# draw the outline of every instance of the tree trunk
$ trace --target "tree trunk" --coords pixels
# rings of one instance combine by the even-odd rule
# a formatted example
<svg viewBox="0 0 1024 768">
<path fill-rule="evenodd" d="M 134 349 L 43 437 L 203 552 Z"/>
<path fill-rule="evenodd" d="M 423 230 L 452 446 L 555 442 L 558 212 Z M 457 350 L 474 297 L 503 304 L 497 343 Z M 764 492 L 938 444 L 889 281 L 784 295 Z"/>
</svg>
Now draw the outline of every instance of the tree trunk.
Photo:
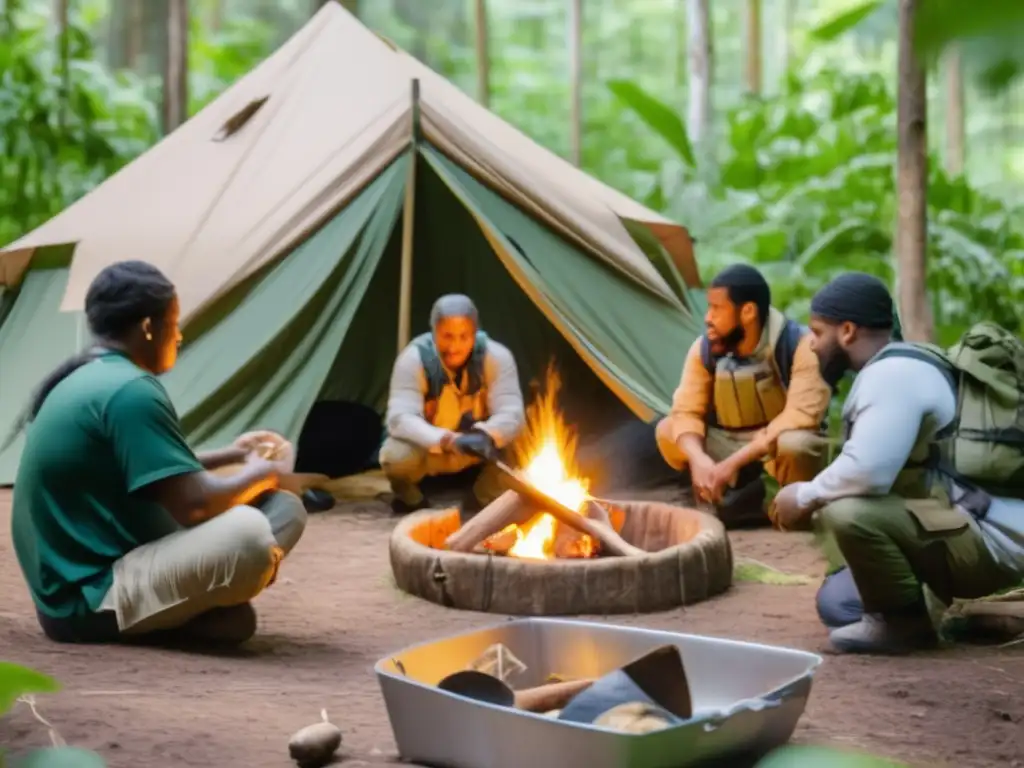
<svg viewBox="0 0 1024 768">
<path fill-rule="evenodd" d="M 477 99 L 483 106 L 488 107 L 490 102 L 490 76 L 489 43 L 486 0 L 475 0 L 474 4 L 475 38 L 475 45 L 477 76 Z"/>
<path fill-rule="evenodd" d="M 187 119 L 188 99 L 188 0 L 169 0 L 167 21 L 168 47 L 163 87 L 163 126 L 165 135 L 170 134 Z"/>
<path fill-rule="evenodd" d="M 61 80 L 58 120 L 62 131 L 66 125 L 68 106 L 70 95 L 70 49 L 69 26 L 69 0 L 55 0 L 54 11 L 56 34 L 56 42 L 59 53 Z"/>
<path fill-rule="evenodd" d="M 220 31 L 223 26 L 224 18 L 224 8 L 225 0 L 211 0 L 208 22 L 209 28 L 215 33 Z"/>
<path fill-rule="evenodd" d="M 965 97 L 961 56 L 958 48 L 952 48 L 947 55 L 945 63 L 946 108 L 945 117 L 946 139 L 945 166 L 950 175 L 958 176 L 964 172 L 965 164 Z"/>
<path fill-rule="evenodd" d="M 926 75 L 914 51 L 913 40 L 916 11 L 919 0 L 899 0 L 898 95 L 898 153 L 897 172 L 898 214 L 896 246 L 898 273 L 900 321 L 904 337 L 907 341 L 932 341 L 934 334 L 933 322 L 926 291 L 927 221 L 927 180 L 928 176 Z"/>
<path fill-rule="evenodd" d="M 745 11 L 744 40 L 744 71 L 745 87 L 748 94 L 759 95 L 762 89 L 762 41 L 761 18 L 761 0 L 747 0 Z"/>
<path fill-rule="evenodd" d="M 709 0 L 687 0 L 688 57 L 689 61 L 689 94 L 688 125 L 692 144 L 703 144 L 708 138 L 711 130 L 712 110 L 713 48 L 709 10 Z"/>
<path fill-rule="evenodd" d="M 583 53 L 582 40 L 583 14 L 583 0 L 569 0 L 569 41 L 570 79 L 570 160 L 577 166 L 581 165 L 582 153 L 582 75 Z"/>
<path fill-rule="evenodd" d="M 792 64 L 792 46 L 791 41 L 792 31 L 795 25 L 796 15 L 796 4 L 795 0 L 783 0 L 783 5 L 781 23 L 781 36 L 779 41 L 781 57 L 781 70 L 784 77 L 788 74 L 789 69 Z"/>
</svg>

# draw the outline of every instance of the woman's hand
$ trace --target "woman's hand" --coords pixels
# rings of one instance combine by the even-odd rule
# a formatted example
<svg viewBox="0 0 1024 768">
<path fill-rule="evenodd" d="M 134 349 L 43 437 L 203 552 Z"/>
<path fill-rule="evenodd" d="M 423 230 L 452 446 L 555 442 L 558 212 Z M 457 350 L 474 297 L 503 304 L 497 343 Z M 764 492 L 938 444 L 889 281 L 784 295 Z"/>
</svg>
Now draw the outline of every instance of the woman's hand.
<svg viewBox="0 0 1024 768">
<path fill-rule="evenodd" d="M 274 464 L 277 473 L 284 475 L 293 473 L 296 460 L 296 453 L 293 445 L 281 435 L 275 432 L 267 430 L 256 430 L 245 433 L 237 438 L 232 445 L 236 447 L 258 455 Z"/>
</svg>

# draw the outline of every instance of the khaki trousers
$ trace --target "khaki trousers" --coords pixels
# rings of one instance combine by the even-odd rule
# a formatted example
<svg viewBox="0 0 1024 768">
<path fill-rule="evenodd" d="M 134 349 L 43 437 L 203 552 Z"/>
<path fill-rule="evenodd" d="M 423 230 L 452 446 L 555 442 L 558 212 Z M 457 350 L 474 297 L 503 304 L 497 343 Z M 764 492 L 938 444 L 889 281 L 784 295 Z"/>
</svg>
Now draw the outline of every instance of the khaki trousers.
<svg viewBox="0 0 1024 768">
<path fill-rule="evenodd" d="M 293 549 L 306 527 L 306 511 L 300 499 L 290 492 L 276 491 L 265 495 L 255 506 L 237 506 L 193 528 L 182 530 L 133 550 L 115 563 L 113 584 L 99 610 L 114 610 L 121 634 L 133 635 L 178 628 L 212 609 L 241 605 L 250 601 L 275 580 L 281 560 Z"/>
<path fill-rule="evenodd" d="M 824 435 L 810 430 L 793 430 L 782 433 L 778 438 L 774 454 L 766 457 L 763 462 L 766 472 L 776 480 L 780 487 L 793 483 L 812 480 L 826 465 L 828 441 Z M 748 443 L 757 432 L 740 432 L 709 428 L 705 438 L 705 451 L 716 463 L 724 460 Z M 667 418 L 663 419 L 656 427 L 656 438 L 659 451 L 667 463 L 676 470 L 682 471 L 688 463 L 687 455 L 669 437 Z"/>
<path fill-rule="evenodd" d="M 411 443 L 387 436 L 378 455 L 381 467 L 396 497 L 412 507 L 421 503 L 424 497 L 420 489 L 420 483 L 426 477 L 431 476 L 455 474 L 482 463 L 474 456 L 452 452 L 437 453 L 428 451 Z M 473 486 L 473 492 L 479 503 L 483 506 L 494 500 L 503 490 L 500 474 L 491 465 L 483 467 Z"/>
<path fill-rule="evenodd" d="M 982 536 L 967 514 L 953 507 L 944 499 L 907 499 L 893 495 L 875 497 L 852 497 L 837 500 L 817 511 L 815 523 L 823 531 L 830 568 L 848 565 L 867 613 L 899 614 L 921 604 L 923 584 L 927 586 L 947 606 L 954 598 L 976 599 L 1019 584 L 1021 575 L 997 563 Z"/>
</svg>

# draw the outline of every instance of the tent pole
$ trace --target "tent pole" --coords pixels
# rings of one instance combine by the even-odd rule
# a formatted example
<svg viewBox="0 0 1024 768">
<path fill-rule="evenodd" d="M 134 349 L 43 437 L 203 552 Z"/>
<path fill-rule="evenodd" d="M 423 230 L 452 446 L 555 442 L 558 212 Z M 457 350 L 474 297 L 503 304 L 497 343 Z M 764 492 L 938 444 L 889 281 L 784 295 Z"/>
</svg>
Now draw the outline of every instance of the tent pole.
<svg viewBox="0 0 1024 768">
<path fill-rule="evenodd" d="M 411 337 L 412 266 L 413 250 L 416 169 L 418 153 L 420 107 L 419 98 L 419 80 L 414 78 L 411 82 L 411 109 L 410 156 L 403 211 L 403 225 L 398 316 L 398 354 L 408 345 Z"/>
</svg>

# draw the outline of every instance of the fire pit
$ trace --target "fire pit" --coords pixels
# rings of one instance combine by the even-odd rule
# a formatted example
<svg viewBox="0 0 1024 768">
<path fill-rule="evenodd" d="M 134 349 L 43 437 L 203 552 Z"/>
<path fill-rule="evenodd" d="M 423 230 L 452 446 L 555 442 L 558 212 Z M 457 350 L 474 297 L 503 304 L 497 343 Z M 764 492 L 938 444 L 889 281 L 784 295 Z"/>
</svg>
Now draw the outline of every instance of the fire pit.
<svg viewBox="0 0 1024 768">
<path fill-rule="evenodd" d="M 421 511 L 404 518 L 393 531 L 390 544 L 391 563 L 397 585 L 406 592 L 449 607 L 515 615 L 562 615 L 638 613 L 659 611 L 703 600 L 727 590 L 732 584 L 732 552 L 723 525 L 713 516 L 693 509 L 652 501 L 611 501 L 590 496 L 588 481 L 575 469 L 575 436 L 565 425 L 554 403 L 559 380 L 549 371 L 547 390 L 529 407 L 526 433 L 515 449 L 519 471 L 497 462 L 510 489 L 463 525 L 457 508 Z"/>
</svg>

